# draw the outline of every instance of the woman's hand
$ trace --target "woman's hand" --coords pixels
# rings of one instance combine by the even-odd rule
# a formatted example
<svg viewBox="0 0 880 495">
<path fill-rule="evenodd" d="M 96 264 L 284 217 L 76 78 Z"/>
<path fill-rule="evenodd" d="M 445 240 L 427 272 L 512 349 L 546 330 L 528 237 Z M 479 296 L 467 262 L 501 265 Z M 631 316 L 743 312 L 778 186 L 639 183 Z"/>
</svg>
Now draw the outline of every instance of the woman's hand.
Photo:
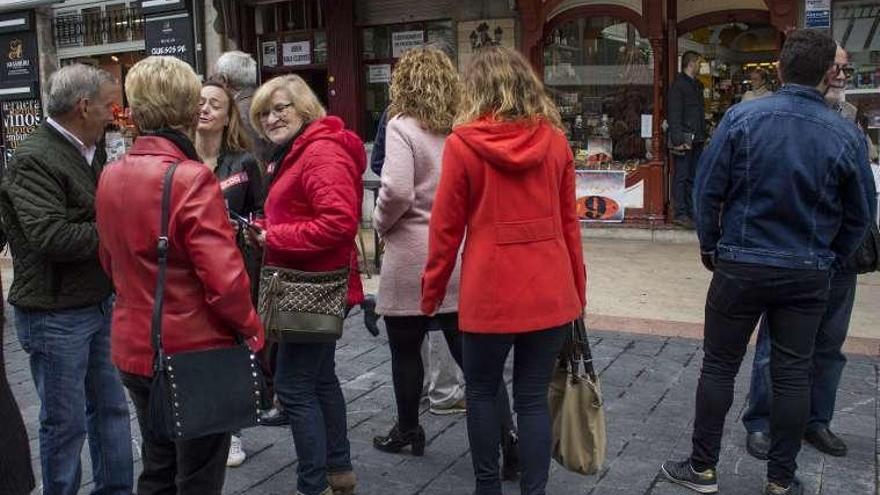
<svg viewBox="0 0 880 495">
<path fill-rule="evenodd" d="M 246 237 L 249 244 L 259 247 L 264 247 L 266 242 L 266 231 L 261 229 L 260 230 L 250 229 L 246 229 L 247 234 Z"/>
</svg>

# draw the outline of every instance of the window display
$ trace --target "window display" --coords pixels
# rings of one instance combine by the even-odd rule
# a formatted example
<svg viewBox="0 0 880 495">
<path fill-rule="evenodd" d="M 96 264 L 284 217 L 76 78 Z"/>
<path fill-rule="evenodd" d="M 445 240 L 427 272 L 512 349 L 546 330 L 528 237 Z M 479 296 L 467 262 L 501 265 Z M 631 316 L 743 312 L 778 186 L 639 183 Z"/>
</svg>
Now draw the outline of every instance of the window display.
<svg viewBox="0 0 880 495">
<path fill-rule="evenodd" d="M 834 0 L 833 5 L 832 29 L 834 37 L 847 50 L 854 73 L 846 92 L 846 100 L 857 107 L 867 127 L 867 133 L 874 143 L 880 142 L 880 30 L 877 26 L 877 19 L 880 19 L 880 0 Z"/>
<path fill-rule="evenodd" d="M 576 19 L 561 25 L 545 40 L 544 57 L 544 81 L 559 107 L 566 133 L 574 152 L 577 167 L 581 169 L 632 171 L 649 158 L 650 125 L 642 126 L 646 116 L 650 119 L 653 111 L 653 54 L 649 41 L 641 36 L 632 24 L 608 16 Z"/>
</svg>

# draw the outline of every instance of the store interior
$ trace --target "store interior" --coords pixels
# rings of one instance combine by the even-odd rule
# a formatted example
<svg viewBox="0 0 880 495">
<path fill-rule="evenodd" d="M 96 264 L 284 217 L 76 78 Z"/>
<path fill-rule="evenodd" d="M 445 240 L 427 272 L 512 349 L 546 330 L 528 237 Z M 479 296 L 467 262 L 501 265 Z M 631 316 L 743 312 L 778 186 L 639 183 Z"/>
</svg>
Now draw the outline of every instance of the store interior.
<svg viewBox="0 0 880 495">
<path fill-rule="evenodd" d="M 760 67 L 765 72 L 767 89 L 774 91 L 780 86 L 775 62 L 779 48 L 780 36 L 776 29 L 766 24 L 754 24 L 739 22 L 730 22 L 696 29 L 681 36 L 678 43 L 679 57 L 688 50 L 699 53 L 703 58 L 697 77 L 704 86 L 705 106 L 710 134 L 729 107 L 741 101 L 747 91 L 754 89 L 751 80 L 751 73 Z"/>
</svg>

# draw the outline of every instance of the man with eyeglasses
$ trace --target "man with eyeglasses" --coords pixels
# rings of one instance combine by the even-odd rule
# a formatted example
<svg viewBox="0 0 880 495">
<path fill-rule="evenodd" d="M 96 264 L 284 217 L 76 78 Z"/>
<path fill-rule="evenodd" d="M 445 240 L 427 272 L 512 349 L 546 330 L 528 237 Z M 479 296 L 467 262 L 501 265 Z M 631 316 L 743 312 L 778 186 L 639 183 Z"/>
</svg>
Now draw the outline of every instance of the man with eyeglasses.
<svg viewBox="0 0 880 495">
<path fill-rule="evenodd" d="M 857 269 L 852 258 L 834 267 L 828 304 L 817 333 L 812 361 L 812 375 L 810 413 L 804 439 L 821 452 L 834 456 L 841 457 L 847 454 L 847 444 L 830 430 L 838 387 L 846 361 L 842 348 L 848 332 L 856 290 Z M 742 420 L 747 432 L 746 448 L 751 456 L 766 461 L 770 447 L 770 417 L 771 395 L 770 358 L 771 350 L 767 318 L 762 318 L 756 344 L 748 406 Z M 824 96 L 829 107 L 854 122 L 856 115 L 856 108 L 845 100 L 846 81 L 852 77 L 853 69 L 848 63 L 848 53 L 838 45 L 831 73 L 833 77 Z"/>
</svg>

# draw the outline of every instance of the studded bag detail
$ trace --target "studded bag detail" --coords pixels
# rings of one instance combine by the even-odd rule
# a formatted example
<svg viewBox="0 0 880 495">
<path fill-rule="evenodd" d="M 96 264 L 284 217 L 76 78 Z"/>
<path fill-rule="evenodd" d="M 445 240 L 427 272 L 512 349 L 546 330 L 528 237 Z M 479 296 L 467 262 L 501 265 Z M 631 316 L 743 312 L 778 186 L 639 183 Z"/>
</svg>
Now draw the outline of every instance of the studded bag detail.
<svg viewBox="0 0 880 495">
<path fill-rule="evenodd" d="M 230 432 L 259 423 L 259 410 L 271 407 L 270 399 L 265 392 L 265 383 L 255 355 L 245 346 L 240 335 L 235 336 L 237 343 L 230 347 L 166 354 L 163 347 L 161 334 L 165 279 L 169 249 L 168 232 L 171 180 L 178 164 L 173 164 L 165 173 L 163 184 L 161 228 L 158 244 L 158 269 L 151 329 L 154 352 L 154 366 L 149 399 L 148 426 L 155 437 L 171 441 L 192 439 L 212 434 Z"/>
<path fill-rule="evenodd" d="M 338 340 L 342 335 L 349 275 L 349 268 L 325 272 L 309 272 L 271 266 L 264 266 L 261 271 L 258 310 L 269 339 L 281 342 L 332 342 Z"/>
</svg>

